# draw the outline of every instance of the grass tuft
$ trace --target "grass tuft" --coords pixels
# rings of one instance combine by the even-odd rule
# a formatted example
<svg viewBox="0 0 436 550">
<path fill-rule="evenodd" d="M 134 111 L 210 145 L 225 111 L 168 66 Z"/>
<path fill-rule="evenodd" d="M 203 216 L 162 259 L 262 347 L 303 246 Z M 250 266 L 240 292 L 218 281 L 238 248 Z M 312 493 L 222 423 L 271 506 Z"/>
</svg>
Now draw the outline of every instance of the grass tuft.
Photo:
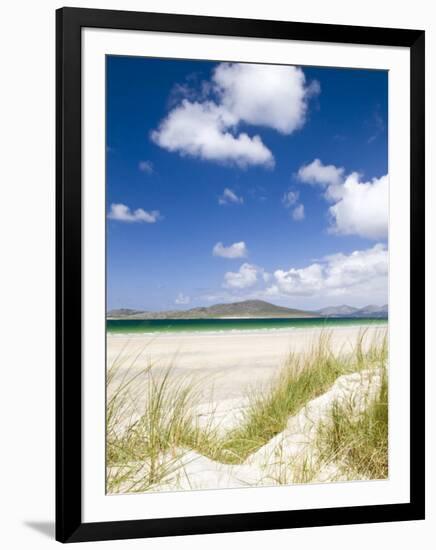
<svg viewBox="0 0 436 550">
<path fill-rule="evenodd" d="M 242 463 L 250 454 L 255 452 L 273 437 L 285 429 L 289 417 L 294 415 L 309 401 L 325 393 L 341 375 L 359 371 L 371 366 L 376 367 L 383 361 L 386 354 L 386 338 L 379 335 L 374 338 L 367 351 L 364 351 L 363 341 L 365 336 L 364 330 L 359 335 L 353 352 L 346 354 L 333 354 L 330 344 L 332 334 L 325 331 L 313 345 L 310 353 L 302 356 L 290 354 L 283 368 L 268 389 L 253 391 L 249 397 L 249 405 L 240 426 L 229 432 L 216 448 L 214 459 L 230 464 Z"/>
<path fill-rule="evenodd" d="M 136 355 L 127 368 L 121 354 L 107 372 L 107 431 L 106 446 L 108 475 L 107 480 L 107 492 L 142 492 L 170 482 L 180 474 L 180 455 L 189 448 L 213 460 L 227 464 L 240 464 L 274 437 L 285 429 L 289 417 L 297 414 L 304 405 L 327 391 L 339 376 L 371 368 L 386 367 L 387 343 L 385 333 L 376 334 L 369 346 L 364 346 L 366 331 L 361 331 L 352 352 L 333 354 L 330 344 L 331 334 L 323 332 L 308 354 L 290 354 L 278 375 L 269 386 L 249 393 L 249 402 L 239 426 L 223 434 L 218 433 L 211 416 L 208 425 L 200 427 L 196 410 L 199 399 L 201 381 L 175 375 L 173 366 L 161 370 L 151 364 L 145 369 L 135 370 Z M 385 375 L 380 393 L 357 421 L 353 421 L 344 407 L 334 406 L 331 422 L 320 428 L 318 440 L 321 461 L 338 463 L 352 475 L 379 478 L 387 476 L 387 380 Z M 296 465 L 290 478 L 308 482 L 316 469 L 312 463 L 306 463 L 298 474 Z M 282 481 L 290 479 L 284 462 Z"/>
<path fill-rule="evenodd" d="M 388 386 L 386 368 L 384 368 L 380 390 L 374 398 L 357 418 L 351 412 L 351 404 L 341 405 L 337 402 L 333 408 L 330 421 L 320 427 L 318 435 L 318 445 L 320 452 L 320 458 L 325 462 L 333 462 L 337 464 L 342 474 L 348 479 L 385 479 L 388 475 Z"/>
<path fill-rule="evenodd" d="M 193 447 L 198 438 L 194 410 L 198 397 L 197 386 L 190 379 L 174 376 L 172 366 L 156 373 L 153 364 L 135 373 L 133 364 L 113 388 L 121 365 L 116 364 L 109 369 L 107 380 L 107 392 L 109 396 L 107 409 L 106 432 L 106 461 L 110 472 L 107 485 L 107 492 L 117 492 L 122 488 L 130 492 L 147 490 L 161 483 L 175 473 L 178 455 L 181 447 Z M 138 408 L 138 395 L 134 396 L 135 387 L 143 388 L 140 401 L 144 404 Z"/>
</svg>

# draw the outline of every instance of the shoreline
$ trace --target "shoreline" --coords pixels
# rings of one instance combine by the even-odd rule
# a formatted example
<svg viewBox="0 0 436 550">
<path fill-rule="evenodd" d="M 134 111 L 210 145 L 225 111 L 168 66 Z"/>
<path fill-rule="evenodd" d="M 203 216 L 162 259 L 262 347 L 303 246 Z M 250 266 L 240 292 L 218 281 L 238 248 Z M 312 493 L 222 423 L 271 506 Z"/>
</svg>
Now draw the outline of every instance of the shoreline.
<svg viewBox="0 0 436 550">
<path fill-rule="evenodd" d="M 210 336 L 237 336 L 247 334 L 252 335 L 256 335 L 280 333 L 293 333 L 296 331 L 309 331 L 328 332 L 336 330 L 355 330 L 356 328 L 363 329 L 381 329 L 389 327 L 386 321 L 385 323 L 363 324 L 334 327 L 336 326 L 316 327 L 294 327 L 272 328 L 238 329 L 197 330 L 168 330 L 145 332 L 141 332 L 107 331 L 107 336 L 113 338 L 122 337 L 137 338 L 148 337 L 171 338 L 179 336 L 201 335 Z"/>
<path fill-rule="evenodd" d="M 167 337 L 171 337 L 179 335 L 227 335 L 258 334 L 282 332 L 291 332 L 305 330 L 331 331 L 334 330 L 380 328 L 384 328 L 388 326 L 388 319 L 375 319 L 329 318 L 325 324 L 299 324 L 287 326 L 248 326 L 244 327 L 232 326 L 213 326 L 201 328 L 181 325 L 177 326 L 178 321 L 190 321 L 201 324 L 201 320 L 194 319 L 186 320 L 168 320 L 168 326 L 157 325 L 155 330 L 152 329 L 152 325 L 146 325 L 142 331 L 138 328 L 130 331 L 126 329 L 119 330 L 119 327 L 107 328 L 107 337 L 148 337 L 152 336 Z M 254 321 L 263 319 L 264 318 L 229 318 L 211 319 L 211 321 L 221 320 L 234 321 L 251 319 Z M 273 319 L 264 319 L 270 322 Z M 114 321 L 114 319 L 108 319 L 108 321 Z M 348 325 L 345 321 L 351 321 Z M 328 321 L 333 321 L 333 323 L 328 323 Z M 335 324 L 334 321 L 340 321 Z M 137 320 L 129 320 L 136 322 Z M 176 324 L 170 325 L 175 322 Z"/>
</svg>

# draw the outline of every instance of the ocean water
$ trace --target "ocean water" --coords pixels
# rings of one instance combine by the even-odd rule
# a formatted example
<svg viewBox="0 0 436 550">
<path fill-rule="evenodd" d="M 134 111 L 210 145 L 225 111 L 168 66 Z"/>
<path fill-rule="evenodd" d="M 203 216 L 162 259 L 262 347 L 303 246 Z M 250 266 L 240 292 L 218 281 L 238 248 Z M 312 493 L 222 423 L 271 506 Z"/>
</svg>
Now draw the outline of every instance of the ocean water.
<svg viewBox="0 0 436 550">
<path fill-rule="evenodd" d="M 266 318 L 264 319 L 187 319 L 137 320 L 107 320 L 107 332 L 113 334 L 142 334 L 194 332 L 205 332 L 250 331 L 269 330 L 315 328 L 328 328 L 343 327 L 381 325 L 387 325 L 387 319 L 373 318 L 290 318 Z"/>
</svg>

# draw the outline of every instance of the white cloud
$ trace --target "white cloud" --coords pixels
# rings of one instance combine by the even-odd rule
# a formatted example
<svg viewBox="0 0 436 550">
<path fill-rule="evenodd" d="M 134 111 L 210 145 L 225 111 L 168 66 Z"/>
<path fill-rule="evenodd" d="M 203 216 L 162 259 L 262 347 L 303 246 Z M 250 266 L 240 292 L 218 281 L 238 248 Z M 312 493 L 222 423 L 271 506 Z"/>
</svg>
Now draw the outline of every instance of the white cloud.
<svg viewBox="0 0 436 550">
<path fill-rule="evenodd" d="M 213 255 L 216 256 L 231 259 L 247 257 L 248 251 L 245 242 L 241 240 L 241 242 L 234 243 L 228 247 L 224 246 L 222 242 L 218 242 L 213 248 Z"/>
<path fill-rule="evenodd" d="M 304 205 L 302 204 L 300 204 L 294 208 L 292 212 L 292 217 L 294 221 L 302 221 L 305 217 L 305 212 Z"/>
<path fill-rule="evenodd" d="M 310 302 L 313 308 L 328 304 L 350 303 L 361 306 L 370 303 L 385 304 L 388 300 L 388 251 L 386 245 L 379 243 L 370 248 L 354 251 L 348 254 L 339 253 L 326 256 L 307 265 L 275 270 L 271 275 L 260 266 L 244 262 L 237 271 L 230 271 L 225 273 L 222 285 L 224 291 L 207 295 L 204 299 L 227 301 L 247 299 L 271 299 L 279 303 L 286 303 L 291 307 L 307 308 Z"/>
<path fill-rule="evenodd" d="M 218 203 L 221 205 L 229 204 L 230 203 L 239 204 L 243 204 L 244 201 L 242 196 L 238 196 L 233 190 L 229 188 L 225 188 L 222 195 L 218 198 Z"/>
<path fill-rule="evenodd" d="M 139 222 L 150 223 L 154 223 L 162 218 L 158 210 L 146 211 L 141 208 L 131 211 L 129 207 L 123 204 L 119 203 L 112 203 L 108 217 L 108 218 L 114 220 L 132 223 Z"/>
<path fill-rule="evenodd" d="M 323 165 L 319 159 L 315 159 L 311 164 L 301 167 L 298 173 L 298 178 L 305 183 L 323 185 L 325 199 L 334 204 L 329 207 L 330 223 L 331 221 L 330 232 L 345 235 L 356 235 L 373 240 L 384 239 L 388 234 L 388 205 L 389 179 L 387 175 L 364 182 L 356 171 L 345 177 L 343 168 L 339 168 L 333 165 Z"/>
<path fill-rule="evenodd" d="M 220 97 L 221 104 L 240 120 L 248 124 L 270 127 L 284 134 L 290 134 L 303 126 L 306 118 L 309 97 L 315 93 L 319 92 L 319 83 L 307 87 L 305 76 L 301 69 L 293 66 L 263 65 L 242 63 L 222 63 L 214 70 L 213 81 Z"/>
<path fill-rule="evenodd" d="M 332 219 L 331 232 L 347 235 L 357 235 L 374 240 L 388 237 L 388 205 L 389 179 L 387 174 L 379 179 L 375 178 L 369 182 L 361 182 L 357 173 L 350 174 L 343 184 L 333 190 L 337 201 L 334 205 L 329 208 Z"/>
<path fill-rule="evenodd" d="M 285 207 L 290 207 L 296 204 L 298 200 L 299 196 L 299 192 L 297 191 L 288 191 L 287 193 L 286 191 L 282 199 L 282 203 L 283 203 Z"/>
<path fill-rule="evenodd" d="M 291 268 L 287 271 L 279 269 L 274 272 L 275 284 L 273 287 L 274 291 L 277 288 L 281 293 L 289 295 L 310 295 L 321 290 L 323 277 L 323 272 L 321 264 L 313 264 L 305 268 Z"/>
<path fill-rule="evenodd" d="M 243 289 L 251 287 L 255 285 L 258 281 L 258 276 L 262 271 L 256 266 L 246 263 L 244 263 L 237 272 L 229 272 L 225 273 L 223 286 L 226 288 L 235 289 Z"/>
<path fill-rule="evenodd" d="M 173 152 L 206 160 L 236 165 L 240 167 L 259 165 L 270 167 L 274 166 L 274 157 L 258 135 L 250 136 L 244 132 L 238 133 L 238 125 L 242 123 L 272 128 L 284 134 L 290 134 L 303 126 L 306 118 L 309 98 L 320 90 L 316 81 L 307 87 L 304 72 L 300 68 L 266 65 L 221 63 L 215 69 L 211 82 L 205 83 L 195 102 L 191 91 L 161 122 L 157 130 L 151 133 L 152 140 L 161 147 Z"/>
<path fill-rule="evenodd" d="M 189 304 L 191 300 L 189 296 L 184 294 L 181 291 L 177 296 L 175 300 L 175 303 L 179 305 L 185 305 Z"/>
<path fill-rule="evenodd" d="M 152 132 L 151 137 L 156 144 L 170 151 L 207 160 L 228 163 L 243 167 L 250 165 L 260 165 L 273 166 L 274 160 L 272 153 L 262 142 L 261 138 L 257 135 L 250 137 L 245 133 L 241 133 L 236 136 L 228 130 L 237 122 L 233 115 L 213 102 L 193 103 L 184 99 L 181 105 L 172 110 L 169 114 L 161 123 L 158 130 Z"/>
<path fill-rule="evenodd" d="M 300 181 L 311 184 L 319 184 L 324 186 L 340 184 L 343 178 L 344 168 L 339 168 L 333 165 L 324 165 L 319 159 L 315 159 L 313 162 L 307 165 L 303 165 L 299 170 L 297 176 Z"/>
<path fill-rule="evenodd" d="M 274 283 L 266 291 L 267 295 L 300 296 L 314 296 L 318 298 L 326 296 L 353 295 L 367 296 L 369 302 L 375 296 L 382 296 L 382 300 L 386 300 L 388 284 L 388 252 L 386 246 L 382 244 L 376 244 L 373 248 L 355 251 L 348 255 L 341 253 L 328 256 L 306 267 L 285 270 L 279 269 L 274 272 Z"/>
<path fill-rule="evenodd" d="M 303 204 L 298 204 L 299 195 L 299 191 L 286 191 L 282 199 L 282 203 L 284 204 L 285 208 L 292 208 L 291 215 L 294 221 L 302 221 L 305 217 L 305 210 Z"/>
<path fill-rule="evenodd" d="M 155 171 L 154 170 L 153 164 L 151 161 L 147 160 L 143 161 L 145 160 L 139 162 L 138 167 L 140 171 L 150 175 L 151 174 Z"/>
</svg>

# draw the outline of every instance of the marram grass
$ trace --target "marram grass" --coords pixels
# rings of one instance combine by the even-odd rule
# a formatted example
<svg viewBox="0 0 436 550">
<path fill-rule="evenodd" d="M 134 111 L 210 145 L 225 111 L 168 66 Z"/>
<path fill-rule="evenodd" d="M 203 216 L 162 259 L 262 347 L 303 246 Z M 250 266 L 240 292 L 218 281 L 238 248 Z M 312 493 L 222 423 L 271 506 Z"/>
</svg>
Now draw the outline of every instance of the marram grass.
<svg viewBox="0 0 436 550">
<path fill-rule="evenodd" d="M 221 435 L 214 427 L 212 415 L 207 426 L 199 426 L 196 414 L 201 381 L 174 375 L 174 367 L 167 368 L 163 374 L 156 375 L 154 365 L 150 364 L 146 369 L 135 372 L 133 359 L 129 368 L 120 376 L 122 364 L 118 358 L 108 370 L 107 381 L 108 386 L 106 455 L 108 471 L 107 488 L 108 493 L 125 492 L 142 492 L 170 482 L 179 473 L 178 453 L 191 449 L 215 461 L 230 464 L 240 464 L 285 428 L 288 418 L 296 414 L 308 402 L 326 392 L 341 375 L 386 365 L 387 349 L 386 338 L 377 334 L 367 351 L 363 346 L 364 332 L 362 330 L 351 353 L 335 353 L 331 351 L 329 333 L 323 333 L 307 355 L 290 354 L 281 370 L 268 387 L 249 392 L 249 402 L 239 426 Z M 382 478 L 387 476 L 387 380 L 385 376 L 380 394 L 356 422 L 352 422 L 345 409 L 335 405 L 332 414 L 332 421 L 319 429 L 318 442 L 320 462 L 333 461 L 352 477 Z M 290 477 L 283 457 L 284 482 L 310 482 L 318 466 L 312 464 L 298 465 Z M 143 392 L 139 401 L 138 391 Z"/>
<path fill-rule="evenodd" d="M 335 404 L 332 411 L 330 422 L 321 426 L 318 435 L 318 444 L 321 460 L 335 462 L 344 476 L 350 479 L 384 479 L 388 477 L 388 387 L 386 370 L 384 367 L 381 386 L 376 396 L 357 419 L 350 414 L 350 404 L 341 405 Z"/>
</svg>

